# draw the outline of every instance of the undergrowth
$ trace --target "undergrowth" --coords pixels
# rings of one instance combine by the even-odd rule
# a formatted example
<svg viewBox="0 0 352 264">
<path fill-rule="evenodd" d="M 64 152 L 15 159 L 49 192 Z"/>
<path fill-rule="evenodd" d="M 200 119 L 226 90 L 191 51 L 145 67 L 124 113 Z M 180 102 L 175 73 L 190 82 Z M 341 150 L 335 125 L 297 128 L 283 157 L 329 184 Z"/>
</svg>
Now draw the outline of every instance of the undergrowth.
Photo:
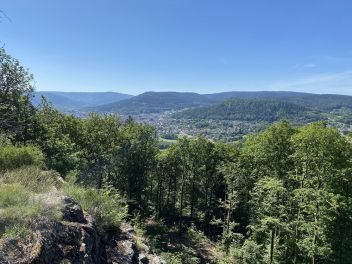
<svg viewBox="0 0 352 264">
<path fill-rule="evenodd" d="M 138 246 L 138 241 L 141 240 L 146 239 L 153 252 L 159 255 L 169 264 L 187 264 L 210 263 L 214 263 L 211 261 L 216 259 L 215 247 L 204 234 L 195 227 L 196 226 L 185 227 L 184 232 L 180 232 L 176 226 L 167 225 L 160 220 L 150 219 L 142 222 L 137 216 L 133 221 L 137 239 L 137 248 Z"/>
<path fill-rule="evenodd" d="M 82 209 L 91 215 L 95 219 L 97 223 L 100 228 L 106 230 L 115 229 L 119 229 L 123 221 L 127 215 L 127 205 L 125 200 L 115 189 L 108 186 L 103 189 L 87 188 L 74 184 L 74 179 L 69 180 L 62 186 L 62 190 L 69 196 L 73 198 L 81 205 Z"/>
</svg>

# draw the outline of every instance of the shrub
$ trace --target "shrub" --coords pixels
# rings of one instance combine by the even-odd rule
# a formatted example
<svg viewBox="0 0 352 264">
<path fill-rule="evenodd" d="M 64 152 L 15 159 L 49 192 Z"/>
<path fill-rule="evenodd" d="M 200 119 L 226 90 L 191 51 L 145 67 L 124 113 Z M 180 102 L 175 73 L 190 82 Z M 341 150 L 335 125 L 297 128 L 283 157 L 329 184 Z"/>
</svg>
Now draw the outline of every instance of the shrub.
<svg viewBox="0 0 352 264">
<path fill-rule="evenodd" d="M 7 146 L 0 147 L 0 171 L 10 170 L 19 168 L 23 166 L 28 165 L 42 166 L 44 158 L 42 152 L 38 148 L 31 146 L 26 146 L 18 147 L 9 145 Z"/>
<path fill-rule="evenodd" d="M 123 220 L 127 215 L 127 206 L 125 201 L 118 192 L 111 188 L 103 189 L 85 188 L 72 184 L 68 183 L 63 188 L 67 195 L 72 197 L 80 204 L 84 211 L 88 213 L 93 216 L 99 226 L 104 229 L 110 229 L 119 228 Z"/>
</svg>

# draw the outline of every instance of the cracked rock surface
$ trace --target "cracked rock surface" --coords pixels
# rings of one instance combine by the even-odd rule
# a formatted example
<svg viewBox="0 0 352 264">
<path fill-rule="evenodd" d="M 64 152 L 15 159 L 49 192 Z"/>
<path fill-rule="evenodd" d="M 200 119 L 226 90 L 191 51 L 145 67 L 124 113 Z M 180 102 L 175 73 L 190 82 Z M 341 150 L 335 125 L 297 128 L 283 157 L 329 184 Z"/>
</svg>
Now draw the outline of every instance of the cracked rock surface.
<svg viewBox="0 0 352 264">
<path fill-rule="evenodd" d="M 165 262 L 159 257 L 151 253 L 145 244 L 142 251 L 138 249 L 136 241 L 135 233 L 132 226 L 127 223 L 123 224 L 119 233 L 112 233 L 103 239 L 97 228 L 95 221 L 90 215 L 84 213 L 80 205 L 71 198 L 66 196 L 60 196 L 50 200 L 51 205 L 59 206 L 63 217 L 60 221 L 44 218 L 38 218 L 34 220 L 32 224 L 34 231 L 30 239 L 24 240 L 9 238 L 0 239 L 0 264 L 46 264 L 44 263 L 57 264 L 101 263 L 128 264 L 146 263 L 153 264 L 164 264 Z"/>
</svg>

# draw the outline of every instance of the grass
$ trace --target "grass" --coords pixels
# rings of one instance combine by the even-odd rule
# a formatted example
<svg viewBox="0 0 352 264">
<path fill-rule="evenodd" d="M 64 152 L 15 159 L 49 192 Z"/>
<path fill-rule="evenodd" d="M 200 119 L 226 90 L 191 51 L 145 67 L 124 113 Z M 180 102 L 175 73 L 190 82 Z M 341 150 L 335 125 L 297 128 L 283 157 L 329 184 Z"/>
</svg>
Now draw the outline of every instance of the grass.
<svg viewBox="0 0 352 264">
<path fill-rule="evenodd" d="M 161 142 L 170 143 L 168 144 L 177 143 L 177 139 L 169 139 L 161 138 L 160 136 L 159 141 Z"/>
<path fill-rule="evenodd" d="M 62 195 L 62 192 L 73 198 L 80 204 L 84 211 L 90 214 L 96 221 L 101 230 L 118 229 L 127 214 L 127 206 L 124 199 L 114 189 L 109 187 L 102 190 L 91 188 L 85 188 L 76 185 L 72 182 L 64 182 L 58 173 L 53 171 L 42 171 L 43 155 L 36 147 L 17 147 L 8 145 L 0 147 L 0 238 L 5 238 L 14 237 L 23 238 L 31 233 L 31 224 L 37 217 L 53 219 L 60 221 L 61 217 L 60 207 L 55 200 L 56 194 Z"/>
<path fill-rule="evenodd" d="M 26 225 L 22 224 L 14 224 L 6 227 L 5 226 L 5 230 L 2 235 L 3 238 L 17 238 L 24 239 L 28 238 L 31 234 L 31 232 L 29 228 Z"/>
<path fill-rule="evenodd" d="M 35 201 L 31 195 L 33 195 L 22 186 L 18 184 L 2 184 L 0 187 L 0 221 L 1 225 L 0 230 L 0 237 L 14 237 L 18 233 L 18 237 L 22 238 L 25 234 L 29 233 L 28 224 L 30 220 L 38 216 L 41 212 L 41 206 L 40 201 Z"/>
<path fill-rule="evenodd" d="M 60 218 L 60 214 L 55 207 L 48 208 L 44 206 L 44 201 L 41 199 L 39 194 L 49 191 L 54 190 L 54 184 L 57 180 L 57 174 L 52 172 L 43 172 L 40 168 L 33 166 L 24 166 L 24 167 L 10 171 L 0 172 L 0 237 L 4 238 L 9 237 L 15 237 L 22 238 L 30 233 L 31 222 L 39 216 L 44 217 L 58 219 Z"/>
<path fill-rule="evenodd" d="M 32 165 L 33 166 L 25 166 L 18 169 L 13 170 L 9 170 L 0 174 L 0 183 L 6 184 L 10 184 L 14 183 L 19 184 L 29 191 L 36 193 L 41 193 L 49 191 L 60 185 L 59 181 L 60 177 L 58 173 L 53 171 L 44 171 L 40 168 Z"/>
<path fill-rule="evenodd" d="M 29 198 L 29 192 L 22 186 L 18 184 L 4 184 L 0 186 L 0 208 L 7 208 L 21 204 L 23 204 L 27 202 Z"/>
<path fill-rule="evenodd" d="M 100 228 L 105 230 L 114 229 L 119 229 L 124 219 L 127 215 L 127 206 L 125 200 L 116 192 L 112 189 L 107 189 L 103 190 L 99 189 L 81 187 L 71 183 L 66 183 L 63 187 L 63 191 L 69 196 L 73 198 L 81 205 L 82 209 L 91 215 L 95 219 L 97 223 Z"/>
</svg>

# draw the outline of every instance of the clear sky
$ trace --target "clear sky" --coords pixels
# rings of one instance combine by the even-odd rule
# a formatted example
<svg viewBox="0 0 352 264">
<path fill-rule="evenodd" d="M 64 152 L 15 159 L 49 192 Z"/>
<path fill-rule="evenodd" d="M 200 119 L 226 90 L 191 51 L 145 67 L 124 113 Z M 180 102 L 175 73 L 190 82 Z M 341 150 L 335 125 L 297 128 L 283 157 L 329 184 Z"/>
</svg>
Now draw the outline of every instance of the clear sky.
<svg viewBox="0 0 352 264">
<path fill-rule="evenodd" d="M 278 90 L 304 91 L 308 92 L 352 94 L 352 0 L 157 0 L 1 0 L 0 8 L 10 19 L 2 19 L 0 26 L 0 39 L 8 53 L 17 58 L 35 75 L 37 90 L 86 91 L 113 91 L 136 94 L 146 91 L 190 91 L 205 93 L 225 91 Z"/>
</svg>

